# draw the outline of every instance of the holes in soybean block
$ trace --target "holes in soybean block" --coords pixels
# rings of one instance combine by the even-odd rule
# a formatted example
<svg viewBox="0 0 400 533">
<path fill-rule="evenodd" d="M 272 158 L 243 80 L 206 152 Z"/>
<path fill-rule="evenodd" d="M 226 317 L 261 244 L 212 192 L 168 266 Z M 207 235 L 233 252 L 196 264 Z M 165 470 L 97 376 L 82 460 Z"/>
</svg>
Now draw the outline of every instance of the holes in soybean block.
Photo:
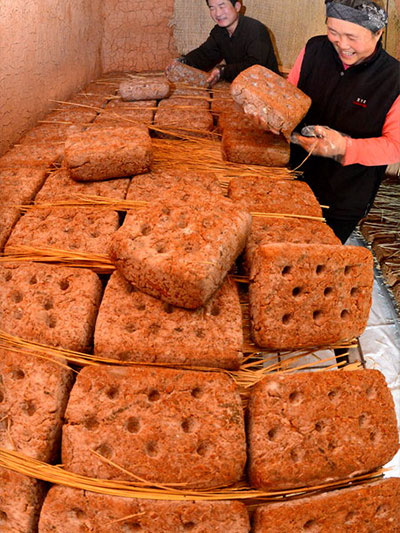
<svg viewBox="0 0 400 533">
<path fill-rule="evenodd" d="M 152 389 L 148 394 L 148 399 L 150 402 L 154 402 L 159 401 L 161 396 L 160 395 L 159 391 L 155 389 Z"/>
<path fill-rule="evenodd" d="M 29 282 L 30 285 L 34 285 L 37 284 L 37 278 L 35 274 L 34 276 L 32 276 Z"/>
<path fill-rule="evenodd" d="M 378 436 L 377 432 L 373 432 L 375 431 L 371 432 L 369 437 L 371 442 L 375 442 L 377 440 Z"/>
<path fill-rule="evenodd" d="M 46 317 L 46 322 L 47 326 L 51 329 L 53 329 L 55 328 L 57 324 L 57 320 L 55 316 L 51 315 L 50 315 Z"/>
<path fill-rule="evenodd" d="M 142 528 L 141 524 L 138 522 L 129 522 L 122 525 L 121 530 L 122 533 L 132 533 L 132 532 L 141 530 Z"/>
<path fill-rule="evenodd" d="M 289 275 L 292 271 L 292 267 L 288 265 L 284 267 L 281 272 L 283 276 L 285 276 Z"/>
<path fill-rule="evenodd" d="M 140 311 L 144 311 L 146 309 L 146 305 L 143 303 L 141 303 L 137 305 L 136 308 L 136 309 Z"/>
<path fill-rule="evenodd" d="M 340 394 L 339 390 L 335 389 L 329 392 L 328 395 L 329 400 L 334 401 L 338 399 L 340 395 Z"/>
<path fill-rule="evenodd" d="M 304 523 L 303 528 L 306 530 L 310 530 L 314 528 L 317 524 L 315 520 L 311 519 Z"/>
<path fill-rule="evenodd" d="M 64 291 L 68 289 L 70 285 L 69 281 L 66 279 L 59 281 L 59 283 L 60 289 Z"/>
<path fill-rule="evenodd" d="M 316 324 L 320 324 L 322 323 L 323 315 L 322 311 L 320 310 L 315 310 L 313 313 L 313 319 Z"/>
<path fill-rule="evenodd" d="M 359 416 L 358 421 L 359 427 L 364 427 L 368 425 L 368 416 L 364 413 Z"/>
<path fill-rule="evenodd" d="M 93 430 L 97 428 L 99 425 L 99 423 L 96 417 L 94 416 L 90 416 L 86 418 L 83 423 L 84 427 L 89 430 Z"/>
<path fill-rule="evenodd" d="M 344 311 L 343 309 L 340 315 L 341 319 L 345 320 L 349 318 L 350 314 L 348 310 L 344 309 Z"/>
<path fill-rule="evenodd" d="M 84 511 L 82 509 L 78 508 L 72 508 L 70 512 L 70 514 L 73 516 L 71 517 L 78 520 L 82 520 L 84 519 L 86 515 Z"/>
<path fill-rule="evenodd" d="M 14 303 L 19 303 L 23 300 L 23 296 L 21 292 L 19 291 L 15 291 L 11 294 L 11 298 Z"/>
<path fill-rule="evenodd" d="M 187 433 L 191 433 L 195 429 L 196 423 L 194 418 L 190 417 L 184 419 L 181 424 L 181 429 L 182 427 L 183 432 Z"/>
<path fill-rule="evenodd" d="M 324 290 L 324 295 L 325 297 L 329 297 L 333 292 L 333 288 L 331 287 L 326 287 Z"/>
<path fill-rule="evenodd" d="M 125 325 L 125 330 L 129 333 L 134 333 L 137 329 L 136 325 L 134 324 L 129 323 Z"/>
<path fill-rule="evenodd" d="M 162 254 L 160 253 L 165 253 L 166 249 L 164 244 L 162 243 L 157 243 L 156 246 L 156 252 Z"/>
<path fill-rule="evenodd" d="M 296 297 L 300 296 L 303 291 L 302 287 L 296 287 L 292 290 L 292 294 L 295 298 Z"/>
<path fill-rule="evenodd" d="M 267 434 L 269 440 L 271 440 L 271 441 L 276 439 L 278 433 L 278 429 L 279 428 L 275 427 L 271 429 L 270 429 Z"/>
<path fill-rule="evenodd" d="M 220 309 L 218 305 L 213 305 L 211 311 L 211 315 L 214 316 L 219 316 L 220 313 Z"/>
<path fill-rule="evenodd" d="M 196 398 L 197 399 L 201 398 L 203 394 L 203 390 L 199 387 L 195 387 L 197 388 L 192 389 L 191 393 L 192 397 Z"/>
<path fill-rule="evenodd" d="M 107 444 L 105 443 L 100 444 L 95 450 L 97 453 L 103 457 L 107 458 L 111 458 L 112 456 L 113 451 L 111 447 Z"/>
<path fill-rule="evenodd" d="M 354 522 L 355 519 L 357 515 L 357 512 L 355 511 L 349 511 L 346 516 L 345 519 L 345 524 L 351 523 Z"/>
<path fill-rule="evenodd" d="M 25 412 L 28 416 L 33 416 L 36 411 L 36 408 L 34 404 L 31 400 L 30 400 L 23 402 L 21 405 L 21 410 Z"/>
<path fill-rule="evenodd" d="M 317 265 L 316 270 L 315 270 L 317 275 L 321 275 L 326 269 L 326 266 L 324 265 Z"/>
<path fill-rule="evenodd" d="M 376 391 L 374 387 L 368 387 L 366 391 L 366 394 L 369 399 L 374 399 L 376 396 Z"/>
<path fill-rule="evenodd" d="M 3 391 L 0 390 L 0 403 L 2 403 L 4 401 L 5 397 Z"/>
<path fill-rule="evenodd" d="M 205 337 L 205 333 L 203 329 L 201 328 L 197 328 L 195 332 L 196 337 L 200 338 L 204 338 Z"/>
<path fill-rule="evenodd" d="M 136 292 L 136 290 L 135 288 L 132 284 L 128 283 L 126 285 L 126 291 L 128 294 L 132 294 L 132 293 Z"/>
<path fill-rule="evenodd" d="M 111 386 L 111 387 L 107 389 L 106 394 L 107 397 L 112 400 L 116 398 L 118 395 L 119 391 L 119 387 L 115 386 Z"/>
<path fill-rule="evenodd" d="M 50 299 L 46 299 L 43 305 L 43 306 L 45 310 L 49 310 L 53 308 L 53 301 Z"/>
<path fill-rule="evenodd" d="M 206 456 L 210 448 L 210 447 L 209 443 L 205 442 L 201 442 L 197 448 L 196 453 L 201 456 L 203 457 Z"/>
<path fill-rule="evenodd" d="M 126 427 L 128 432 L 131 433 L 138 433 L 140 429 L 140 420 L 136 417 L 129 417 L 126 423 Z"/>
<path fill-rule="evenodd" d="M 0 510 L 0 524 L 4 523 L 8 520 L 8 516 L 6 512 Z"/>
<path fill-rule="evenodd" d="M 325 426 L 325 423 L 322 421 L 320 421 L 316 423 L 314 427 L 317 432 L 322 432 Z"/>
<path fill-rule="evenodd" d="M 21 369 L 13 369 L 11 373 L 11 378 L 14 380 L 21 380 L 25 378 L 25 372 Z"/>
<path fill-rule="evenodd" d="M 302 393 L 298 391 L 294 391 L 289 394 L 289 401 L 292 403 L 300 403 L 302 400 Z"/>
<path fill-rule="evenodd" d="M 156 323 L 152 323 L 149 327 L 148 329 L 150 334 L 154 335 L 158 335 L 157 334 L 161 328 L 161 326 L 160 325 Z"/>
<path fill-rule="evenodd" d="M 350 290 L 350 294 L 353 298 L 354 297 L 358 296 L 360 292 L 361 292 L 359 287 L 352 287 L 351 292 Z"/>
<path fill-rule="evenodd" d="M 151 457 L 155 457 L 156 456 L 158 452 L 157 443 L 154 441 L 149 441 L 146 445 L 146 454 Z"/>
<path fill-rule="evenodd" d="M 174 309 L 172 305 L 169 303 L 164 303 L 163 306 L 164 312 L 168 314 L 172 314 Z"/>
<path fill-rule="evenodd" d="M 344 273 L 347 277 L 348 274 L 349 276 L 352 271 L 353 267 L 349 265 L 346 265 L 344 269 Z"/>
<path fill-rule="evenodd" d="M 194 529 L 196 524 L 194 522 L 190 521 L 191 522 L 187 522 L 183 523 L 183 529 L 189 531 Z"/>
<path fill-rule="evenodd" d="M 141 227 L 141 231 L 142 235 L 147 236 L 151 231 L 151 226 L 148 224 L 146 224 Z"/>
<path fill-rule="evenodd" d="M 7 282 L 11 280 L 12 278 L 12 273 L 10 271 L 6 271 L 4 275 L 4 280 Z"/>
<path fill-rule="evenodd" d="M 288 325 L 290 323 L 292 316 L 292 314 L 290 313 L 286 313 L 288 314 L 283 315 L 282 319 L 282 323 L 285 325 Z"/>
</svg>

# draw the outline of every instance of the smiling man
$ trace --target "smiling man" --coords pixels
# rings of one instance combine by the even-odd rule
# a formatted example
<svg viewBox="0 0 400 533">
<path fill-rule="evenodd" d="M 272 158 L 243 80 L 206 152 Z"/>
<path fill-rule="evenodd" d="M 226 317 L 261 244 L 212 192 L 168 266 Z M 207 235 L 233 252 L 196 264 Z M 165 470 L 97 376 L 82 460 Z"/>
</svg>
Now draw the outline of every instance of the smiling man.
<svg viewBox="0 0 400 533">
<path fill-rule="evenodd" d="M 388 164 L 400 162 L 400 63 L 382 48 L 381 37 L 387 22 L 387 14 L 377 0 L 326 0 L 326 12 L 327 36 L 312 37 L 297 59 L 288 79 L 312 98 L 312 104 L 308 113 L 292 137 L 292 152 L 291 157 L 293 168 L 303 162 L 308 152 L 312 154 L 301 167 L 303 178 L 310 186 L 322 205 L 327 206 L 324 210 L 324 217 L 340 239 L 345 242 L 359 221 L 368 211 L 372 204 Z"/>
<path fill-rule="evenodd" d="M 206 71 L 211 71 L 208 82 L 212 85 L 221 80 L 226 80 L 230 82 L 243 70 L 257 63 L 278 73 L 277 61 L 268 30 L 264 24 L 252 18 L 240 14 L 241 2 L 232 0 L 206 0 L 208 5 L 211 17 L 216 23 L 205 43 L 178 60 L 190 66 Z M 224 64 L 220 63 L 224 60 Z"/>
</svg>

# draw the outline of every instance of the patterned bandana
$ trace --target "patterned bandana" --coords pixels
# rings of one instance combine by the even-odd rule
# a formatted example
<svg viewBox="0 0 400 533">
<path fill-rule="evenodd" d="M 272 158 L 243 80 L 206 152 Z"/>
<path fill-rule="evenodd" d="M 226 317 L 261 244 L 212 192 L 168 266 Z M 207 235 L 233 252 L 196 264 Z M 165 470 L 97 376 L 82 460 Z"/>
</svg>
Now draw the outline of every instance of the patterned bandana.
<svg viewBox="0 0 400 533">
<path fill-rule="evenodd" d="M 388 17 L 386 11 L 373 2 L 366 0 L 325 0 L 326 5 L 326 16 L 332 18 L 343 20 L 357 24 L 365 28 L 370 30 L 374 33 L 385 27 L 388 21 Z"/>
</svg>

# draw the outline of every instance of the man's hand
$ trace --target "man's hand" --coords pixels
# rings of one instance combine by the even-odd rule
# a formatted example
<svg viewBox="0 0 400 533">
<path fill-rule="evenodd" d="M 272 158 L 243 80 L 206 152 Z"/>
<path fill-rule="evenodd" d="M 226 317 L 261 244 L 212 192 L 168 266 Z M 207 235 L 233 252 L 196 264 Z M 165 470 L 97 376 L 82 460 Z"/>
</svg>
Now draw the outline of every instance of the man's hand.
<svg viewBox="0 0 400 533">
<path fill-rule="evenodd" d="M 346 151 L 346 136 L 341 133 L 326 126 L 307 126 L 301 130 L 302 135 L 295 132 L 291 137 L 291 143 L 299 145 L 308 152 L 312 152 L 313 155 L 332 158 L 340 162 Z"/>
<path fill-rule="evenodd" d="M 207 81 L 211 87 L 212 86 L 214 85 L 220 80 L 221 76 L 221 71 L 219 68 L 215 68 L 209 73 L 209 78 L 208 76 Z"/>
</svg>

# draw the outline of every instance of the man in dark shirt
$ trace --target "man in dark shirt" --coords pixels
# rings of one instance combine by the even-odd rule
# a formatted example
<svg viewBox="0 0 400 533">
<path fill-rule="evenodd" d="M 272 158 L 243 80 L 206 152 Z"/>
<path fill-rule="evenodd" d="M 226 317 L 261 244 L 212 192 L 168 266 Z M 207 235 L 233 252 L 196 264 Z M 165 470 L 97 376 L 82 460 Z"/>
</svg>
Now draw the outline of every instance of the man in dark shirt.
<svg viewBox="0 0 400 533">
<path fill-rule="evenodd" d="M 233 0 L 207 0 L 211 17 L 216 23 L 205 43 L 178 60 L 190 66 L 206 71 L 212 70 L 208 80 L 211 86 L 220 80 L 226 80 L 230 82 L 242 71 L 255 64 L 262 65 L 278 73 L 277 61 L 267 28 L 260 22 L 252 18 L 240 15 L 241 2 Z M 219 65 L 223 59 L 227 64 Z"/>
</svg>

